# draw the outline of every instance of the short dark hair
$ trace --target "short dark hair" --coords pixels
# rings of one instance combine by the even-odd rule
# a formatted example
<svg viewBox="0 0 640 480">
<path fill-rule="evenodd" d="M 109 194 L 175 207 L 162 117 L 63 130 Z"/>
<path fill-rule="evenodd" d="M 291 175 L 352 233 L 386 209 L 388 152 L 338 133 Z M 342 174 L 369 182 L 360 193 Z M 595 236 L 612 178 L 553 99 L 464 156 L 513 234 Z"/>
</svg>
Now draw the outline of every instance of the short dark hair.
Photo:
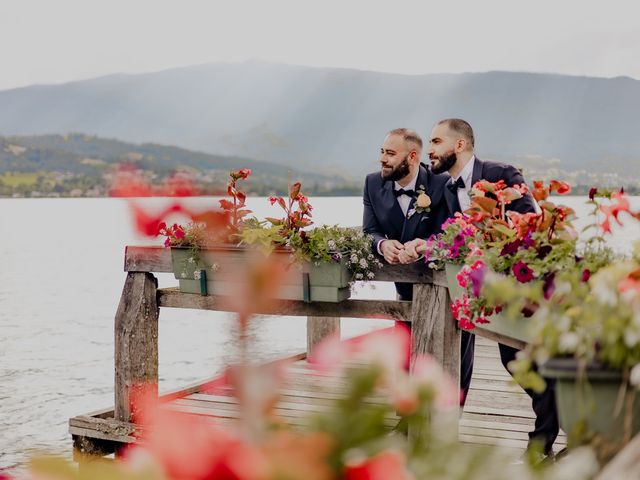
<svg viewBox="0 0 640 480">
<path fill-rule="evenodd" d="M 387 135 L 397 135 L 401 136 L 407 142 L 413 143 L 417 145 L 421 151 L 423 147 L 423 143 L 422 139 L 417 132 L 411 129 L 405 128 L 397 128 L 390 131 Z"/>
<path fill-rule="evenodd" d="M 472 148 L 475 146 L 475 140 L 473 130 L 470 124 L 466 121 L 462 119 L 456 118 L 452 118 L 448 119 L 445 119 L 438 122 L 438 125 L 442 124 L 446 124 L 450 129 L 464 137 L 466 141 L 470 144 Z"/>
</svg>

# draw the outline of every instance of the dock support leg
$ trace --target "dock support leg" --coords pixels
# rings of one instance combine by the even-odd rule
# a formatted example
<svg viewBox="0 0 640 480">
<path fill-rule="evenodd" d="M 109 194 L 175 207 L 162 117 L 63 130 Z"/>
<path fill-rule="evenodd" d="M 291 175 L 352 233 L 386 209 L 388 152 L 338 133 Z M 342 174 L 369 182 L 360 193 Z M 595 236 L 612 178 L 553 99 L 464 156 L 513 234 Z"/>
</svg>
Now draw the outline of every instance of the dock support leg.
<svg viewBox="0 0 640 480">
<path fill-rule="evenodd" d="M 124 422 L 134 422 L 136 412 L 131 400 L 144 389 L 157 398 L 158 372 L 158 326 L 159 308 L 157 298 L 157 280 L 151 273 L 141 272 L 128 272 L 115 319 L 115 419 Z"/>
<path fill-rule="evenodd" d="M 316 346 L 326 337 L 336 333 L 340 335 L 340 317 L 327 317 L 309 316 L 307 319 L 307 355 L 310 355 Z"/>
</svg>

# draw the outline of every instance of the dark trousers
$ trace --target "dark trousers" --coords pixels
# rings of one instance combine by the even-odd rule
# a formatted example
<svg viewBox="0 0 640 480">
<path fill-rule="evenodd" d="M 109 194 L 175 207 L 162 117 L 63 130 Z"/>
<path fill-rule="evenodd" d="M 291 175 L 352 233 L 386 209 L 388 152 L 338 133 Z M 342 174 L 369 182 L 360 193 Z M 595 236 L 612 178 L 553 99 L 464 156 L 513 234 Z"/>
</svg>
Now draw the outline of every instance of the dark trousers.
<svg viewBox="0 0 640 480">
<path fill-rule="evenodd" d="M 543 446 L 545 455 L 550 453 L 559 431 L 559 424 L 555 399 L 555 381 L 545 378 L 547 385 L 545 392 L 537 393 L 529 389 L 524 390 L 532 398 L 532 406 L 536 417 L 534 429 L 529 435 L 529 443 L 536 442 L 540 442 Z M 511 373 L 507 367 L 508 363 L 515 359 L 518 349 L 502 344 L 498 344 L 500 353 L 501 361 L 504 367 Z"/>
</svg>

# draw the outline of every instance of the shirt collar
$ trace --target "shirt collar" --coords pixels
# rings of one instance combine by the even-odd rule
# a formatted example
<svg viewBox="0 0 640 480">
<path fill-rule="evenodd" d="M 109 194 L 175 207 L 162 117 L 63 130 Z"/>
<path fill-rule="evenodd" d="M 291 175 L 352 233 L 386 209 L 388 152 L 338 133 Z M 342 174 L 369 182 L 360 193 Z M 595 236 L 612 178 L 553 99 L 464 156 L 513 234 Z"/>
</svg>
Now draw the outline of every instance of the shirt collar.
<svg viewBox="0 0 640 480">
<path fill-rule="evenodd" d="M 416 173 L 413 179 L 404 187 L 400 186 L 397 181 L 395 182 L 394 183 L 394 190 L 398 190 L 402 188 L 405 190 L 414 190 L 415 192 L 415 187 L 417 182 L 417 178 L 419 173 L 419 169 L 417 169 Z"/>
<path fill-rule="evenodd" d="M 453 179 L 455 182 L 459 177 L 464 181 L 466 189 L 470 189 L 472 180 L 473 170 L 474 165 L 475 161 L 475 155 L 473 155 L 460 173 L 458 177 Z"/>
</svg>

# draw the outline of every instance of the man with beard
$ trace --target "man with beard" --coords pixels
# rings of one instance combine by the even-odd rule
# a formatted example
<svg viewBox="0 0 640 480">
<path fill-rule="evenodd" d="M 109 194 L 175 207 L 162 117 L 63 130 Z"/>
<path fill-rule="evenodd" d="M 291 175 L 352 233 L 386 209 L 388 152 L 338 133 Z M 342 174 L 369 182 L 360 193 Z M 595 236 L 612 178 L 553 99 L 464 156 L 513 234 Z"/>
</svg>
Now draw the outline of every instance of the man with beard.
<svg viewBox="0 0 640 480">
<path fill-rule="evenodd" d="M 431 132 L 430 147 L 428 152 L 432 171 L 438 173 L 448 172 L 451 177 L 443 194 L 451 216 L 456 212 L 468 209 L 471 202 L 469 195 L 471 187 L 479 180 L 495 182 L 503 179 L 508 186 L 525 183 L 523 176 L 515 167 L 497 162 L 479 160 L 474 153 L 474 133 L 468 122 L 460 119 L 448 119 L 438 122 Z M 542 442 L 545 455 L 553 455 L 552 447 L 559 431 L 558 419 L 552 382 L 546 381 L 549 386 L 541 395 L 526 389 L 527 394 L 532 398 L 532 404 L 536 417 L 534 430 L 529 433 L 530 444 Z M 426 246 L 423 240 L 418 239 L 406 244 L 400 258 L 401 262 L 410 262 L 424 252 Z M 528 194 L 509 205 L 508 209 L 523 213 L 536 211 L 536 204 L 532 195 Z M 518 349 L 498 343 L 502 365 L 508 370 L 507 364 L 515 359 Z M 470 347 L 473 351 L 475 337 L 471 334 Z"/>
<path fill-rule="evenodd" d="M 389 131 L 380 150 L 381 171 L 369 174 L 366 178 L 363 199 L 364 206 L 363 223 L 363 231 L 373 236 L 372 249 L 385 259 L 389 264 L 398 264 L 406 243 L 414 239 L 424 239 L 441 231 L 441 225 L 450 215 L 443 196 L 445 184 L 450 180 L 448 175 L 435 174 L 425 165 L 420 162 L 423 141 L 415 131 L 404 128 Z M 470 384 L 473 361 L 473 349 L 468 348 L 469 340 L 474 337 L 467 332 L 462 332 L 461 349 L 461 387 L 465 394 L 460 397 L 463 405 Z M 412 300 L 413 285 L 408 283 L 395 283 L 398 298 L 402 300 Z"/>
</svg>

